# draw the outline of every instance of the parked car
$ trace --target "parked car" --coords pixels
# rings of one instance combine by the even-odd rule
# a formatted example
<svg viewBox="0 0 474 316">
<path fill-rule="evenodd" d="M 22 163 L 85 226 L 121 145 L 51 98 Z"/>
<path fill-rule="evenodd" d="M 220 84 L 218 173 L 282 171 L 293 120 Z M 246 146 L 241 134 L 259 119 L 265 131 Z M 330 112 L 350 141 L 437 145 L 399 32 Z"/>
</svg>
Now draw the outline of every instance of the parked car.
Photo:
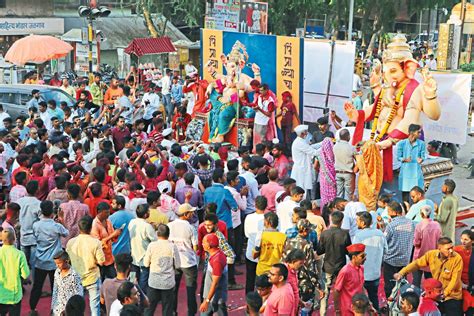
<svg viewBox="0 0 474 316">
<path fill-rule="evenodd" d="M 57 103 L 58 107 L 60 102 L 65 101 L 70 108 L 76 103 L 75 99 L 61 89 L 56 87 L 45 85 L 14 84 L 0 84 L 0 103 L 3 105 L 4 111 L 8 112 L 14 121 L 19 115 L 28 116 L 28 109 L 27 102 L 32 99 L 31 93 L 34 88 L 40 91 L 40 99 L 47 102 L 49 100 L 54 99 Z"/>
</svg>

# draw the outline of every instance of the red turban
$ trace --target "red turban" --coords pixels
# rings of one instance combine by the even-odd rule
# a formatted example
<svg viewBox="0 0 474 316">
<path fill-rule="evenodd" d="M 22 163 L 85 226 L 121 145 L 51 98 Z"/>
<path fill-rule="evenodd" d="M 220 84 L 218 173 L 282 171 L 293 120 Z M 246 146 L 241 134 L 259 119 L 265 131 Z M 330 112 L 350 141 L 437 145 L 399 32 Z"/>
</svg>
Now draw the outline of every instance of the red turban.
<svg viewBox="0 0 474 316">
<path fill-rule="evenodd" d="M 360 243 L 356 243 L 358 244 L 353 244 L 347 247 L 346 248 L 349 253 L 357 253 L 364 252 L 365 250 L 365 245 Z"/>
</svg>

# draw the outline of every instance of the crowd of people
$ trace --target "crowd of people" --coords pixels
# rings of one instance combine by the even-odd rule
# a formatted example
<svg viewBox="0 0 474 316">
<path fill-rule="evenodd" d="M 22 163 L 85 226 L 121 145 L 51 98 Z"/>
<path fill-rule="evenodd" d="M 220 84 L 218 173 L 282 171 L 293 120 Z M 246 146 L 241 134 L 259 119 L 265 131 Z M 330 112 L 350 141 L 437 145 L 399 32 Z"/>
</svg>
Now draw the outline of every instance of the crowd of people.
<svg viewBox="0 0 474 316">
<path fill-rule="evenodd" d="M 378 290 L 383 279 L 385 296 L 390 297 L 397 280 L 413 275 L 413 284 L 424 289 L 422 297 L 415 291 L 403 293 L 400 304 L 403 315 L 474 315 L 472 245 L 474 233 L 468 230 L 462 233 L 461 245 L 454 247 L 455 221 L 458 205 L 454 180 L 446 179 L 443 186 L 444 197 L 439 206 L 425 197 L 421 163 L 430 156 L 419 137 L 421 126 L 411 124 L 409 137 L 398 144 L 399 186 L 404 200 L 374 190 L 384 173 L 375 144 L 370 142 L 354 147 L 349 143 L 351 133 L 343 126 L 332 126 L 336 114 L 318 119 L 317 129 L 311 134 L 307 125 L 292 126 L 294 106 L 289 95 L 285 100 L 285 142 L 267 141 L 262 133 L 263 142 L 237 148 L 224 144 L 207 144 L 189 140 L 185 130 L 191 119 L 179 77 L 167 69 L 159 80 L 148 83 L 143 97 L 134 71 L 122 82 L 114 78 L 107 88 L 97 73 L 93 82 L 72 87 L 65 78 L 60 86 L 78 101 L 72 108 L 63 102 L 44 100 L 38 90 L 33 90 L 28 106 L 29 116 L 16 118 L 16 126 L 6 112 L 0 110 L 0 163 L 3 211 L 1 215 L 0 280 L 0 315 L 20 315 L 24 289 L 29 287 L 29 315 L 41 315 L 38 305 L 42 297 L 52 295 L 50 310 L 53 315 L 83 315 L 86 307 L 84 297 L 87 292 L 91 315 L 153 315 L 161 303 L 162 315 L 177 315 L 178 301 L 186 302 L 187 315 L 227 315 L 228 291 L 245 290 L 247 315 L 309 315 L 317 311 L 324 316 L 333 304 L 335 315 L 364 315 L 381 312 Z M 260 85 L 263 100 L 257 106 L 263 116 L 270 117 L 275 105 L 266 85 Z M 186 300 L 181 300 L 179 288 L 184 278 Z M 43 288 L 47 276 L 52 293 L 44 293 Z M 244 273 L 245 285 L 237 283 L 236 276 Z"/>
</svg>

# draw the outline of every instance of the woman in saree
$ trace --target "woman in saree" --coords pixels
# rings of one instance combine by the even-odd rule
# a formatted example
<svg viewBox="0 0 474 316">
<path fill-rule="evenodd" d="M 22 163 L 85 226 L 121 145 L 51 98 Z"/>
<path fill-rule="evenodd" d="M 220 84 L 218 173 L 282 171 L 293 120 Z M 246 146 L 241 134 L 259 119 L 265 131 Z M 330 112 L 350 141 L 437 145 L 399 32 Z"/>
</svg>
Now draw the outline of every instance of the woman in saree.
<svg viewBox="0 0 474 316">
<path fill-rule="evenodd" d="M 383 169 L 382 158 L 378 149 L 377 149 L 375 141 L 366 141 L 361 148 L 361 153 L 355 156 L 356 162 L 356 172 L 358 169 L 358 191 L 359 201 L 366 205 L 367 211 L 376 211 L 377 207 L 377 201 L 383 180 Z"/>
<path fill-rule="evenodd" d="M 319 168 L 320 196 L 321 194 L 320 208 L 323 209 L 325 205 L 332 201 L 336 196 L 336 173 L 334 165 L 335 161 L 334 153 L 333 148 L 333 142 L 331 138 L 326 138 L 321 142 L 321 147 L 317 154 L 315 164 L 316 168 Z"/>
<path fill-rule="evenodd" d="M 473 252 L 474 232 L 470 230 L 464 230 L 461 235 L 460 242 L 461 240 L 461 245 L 455 246 L 454 249 L 462 258 L 463 264 L 463 268 L 461 278 L 462 283 L 463 303 L 463 310 L 466 315 L 470 316 L 474 315 L 474 259 Z"/>
</svg>

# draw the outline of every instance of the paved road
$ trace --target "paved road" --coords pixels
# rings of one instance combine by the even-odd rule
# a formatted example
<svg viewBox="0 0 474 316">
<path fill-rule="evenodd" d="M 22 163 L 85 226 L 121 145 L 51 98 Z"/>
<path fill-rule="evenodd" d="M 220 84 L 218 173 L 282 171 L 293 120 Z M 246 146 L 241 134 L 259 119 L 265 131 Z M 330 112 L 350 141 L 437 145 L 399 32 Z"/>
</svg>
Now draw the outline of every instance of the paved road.
<svg viewBox="0 0 474 316">
<path fill-rule="evenodd" d="M 467 143 L 461 147 L 458 153 L 459 164 L 454 166 L 452 178 L 457 184 L 456 188 L 455 193 L 460 199 L 460 208 L 474 207 L 474 203 L 461 198 L 461 196 L 465 196 L 473 200 L 474 200 L 474 179 L 466 179 L 470 175 L 470 171 L 466 167 L 474 156 L 474 136 L 467 136 Z"/>
</svg>

